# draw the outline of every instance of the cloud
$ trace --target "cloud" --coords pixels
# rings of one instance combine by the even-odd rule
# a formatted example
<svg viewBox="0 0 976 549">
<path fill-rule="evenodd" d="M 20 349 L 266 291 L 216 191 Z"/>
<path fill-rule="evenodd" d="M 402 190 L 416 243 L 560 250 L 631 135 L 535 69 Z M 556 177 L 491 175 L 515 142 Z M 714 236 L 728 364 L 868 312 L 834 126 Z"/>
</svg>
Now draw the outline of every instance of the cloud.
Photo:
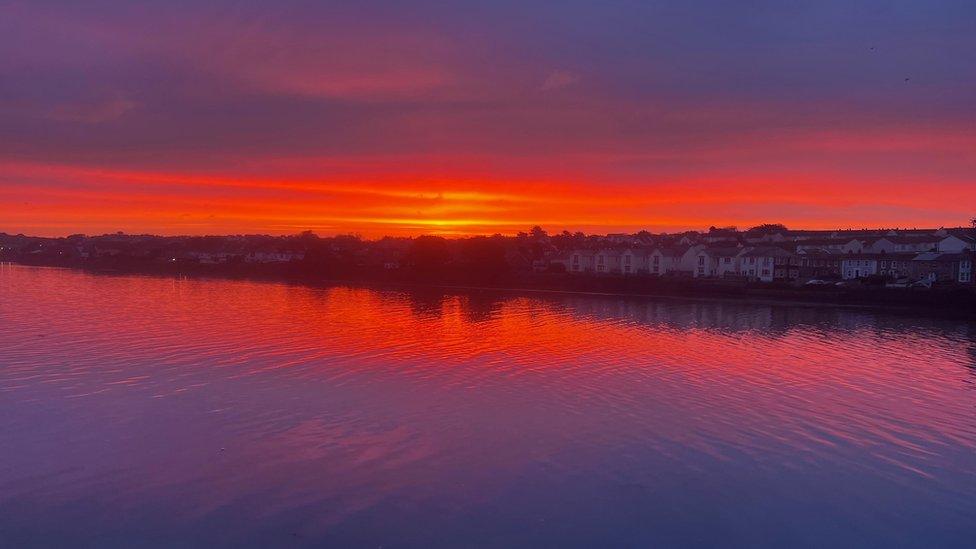
<svg viewBox="0 0 976 549">
<path fill-rule="evenodd" d="M 59 105 L 47 113 L 47 118 L 64 122 L 72 122 L 92 124 L 97 124 L 118 119 L 136 107 L 136 103 L 125 98 L 117 97 L 93 102 L 73 103 Z"/>
<path fill-rule="evenodd" d="M 580 78 L 579 74 L 564 70 L 553 70 L 547 76 L 541 87 L 543 91 L 553 90 L 563 88 L 579 82 Z"/>
</svg>

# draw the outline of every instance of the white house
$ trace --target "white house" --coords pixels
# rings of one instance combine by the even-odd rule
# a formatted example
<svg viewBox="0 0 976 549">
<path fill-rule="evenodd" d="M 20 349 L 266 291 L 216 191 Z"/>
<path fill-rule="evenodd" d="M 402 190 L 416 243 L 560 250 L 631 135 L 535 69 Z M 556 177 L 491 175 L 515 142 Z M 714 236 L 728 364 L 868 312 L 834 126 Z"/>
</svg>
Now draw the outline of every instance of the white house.
<svg viewBox="0 0 976 549">
<path fill-rule="evenodd" d="M 843 279 L 848 280 L 857 279 L 878 274 L 879 270 L 879 259 L 877 256 L 855 255 L 844 257 L 841 261 L 841 275 Z"/>
<path fill-rule="evenodd" d="M 935 250 L 942 238 L 934 236 L 926 236 L 886 236 L 874 239 L 870 239 L 866 240 L 863 250 L 866 253 L 892 253 L 921 252 Z"/>
<path fill-rule="evenodd" d="M 727 248 L 720 248 L 709 250 L 714 263 L 713 267 L 714 275 L 720 277 L 724 277 L 730 275 L 740 275 L 740 265 L 741 257 L 747 248 L 739 247 L 729 247 Z"/>
<path fill-rule="evenodd" d="M 697 245 L 681 250 L 681 254 L 676 261 L 675 271 L 689 274 L 693 276 L 698 276 L 697 273 L 700 259 L 698 259 L 699 251 L 703 249 L 704 245 Z"/>
<path fill-rule="evenodd" d="M 704 249 L 698 249 L 694 256 L 694 261 L 692 274 L 695 278 L 702 277 L 709 277 L 714 275 L 714 266 L 713 257 Z"/>
<path fill-rule="evenodd" d="M 647 264 L 648 254 L 647 249 L 636 249 L 630 248 L 623 251 L 620 255 L 620 272 L 625 275 L 629 275 L 648 272 Z"/>
<path fill-rule="evenodd" d="M 597 273 L 620 273 L 620 254 L 618 251 L 610 249 L 605 249 L 597 251 L 594 258 L 594 271 Z"/>
<path fill-rule="evenodd" d="M 945 253 L 958 253 L 967 250 L 976 250 L 976 240 L 972 237 L 964 235 L 950 235 L 943 238 L 939 239 L 935 248 L 938 251 Z"/>
<path fill-rule="evenodd" d="M 747 250 L 741 254 L 740 261 L 740 274 L 766 282 L 770 282 L 774 281 L 777 258 L 789 258 L 793 255 L 781 248 L 773 247 L 758 247 Z"/>
<path fill-rule="evenodd" d="M 959 262 L 958 273 L 958 282 L 963 283 L 969 283 L 974 281 L 974 274 L 973 259 L 972 255 L 963 257 Z"/>
<path fill-rule="evenodd" d="M 681 270 L 681 259 L 688 250 L 676 248 L 656 248 L 649 254 L 647 259 L 648 265 L 648 272 L 653 275 L 663 275 Z"/>
<path fill-rule="evenodd" d="M 821 251 L 828 252 L 857 253 L 862 253 L 864 246 L 863 240 L 846 238 L 840 239 L 812 239 L 801 241 L 797 243 L 797 252 Z"/>
<path fill-rule="evenodd" d="M 593 268 L 594 252 L 587 250 L 576 250 L 571 253 L 567 267 L 569 272 L 577 273 L 592 272 Z"/>
</svg>

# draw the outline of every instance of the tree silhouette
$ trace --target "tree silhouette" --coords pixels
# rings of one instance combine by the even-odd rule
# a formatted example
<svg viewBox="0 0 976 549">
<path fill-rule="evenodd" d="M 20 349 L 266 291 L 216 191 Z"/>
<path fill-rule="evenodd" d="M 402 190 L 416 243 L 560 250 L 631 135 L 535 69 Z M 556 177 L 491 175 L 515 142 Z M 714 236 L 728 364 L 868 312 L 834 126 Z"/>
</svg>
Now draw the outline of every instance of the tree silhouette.
<svg viewBox="0 0 976 549">
<path fill-rule="evenodd" d="M 776 223 L 765 223 L 751 228 L 746 231 L 752 233 L 767 234 L 788 230 L 786 226 L 782 224 Z"/>
<path fill-rule="evenodd" d="M 405 256 L 406 263 L 419 270 L 432 270 L 443 266 L 452 258 L 447 240 L 441 237 L 433 236 L 421 236 L 413 240 Z"/>
</svg>

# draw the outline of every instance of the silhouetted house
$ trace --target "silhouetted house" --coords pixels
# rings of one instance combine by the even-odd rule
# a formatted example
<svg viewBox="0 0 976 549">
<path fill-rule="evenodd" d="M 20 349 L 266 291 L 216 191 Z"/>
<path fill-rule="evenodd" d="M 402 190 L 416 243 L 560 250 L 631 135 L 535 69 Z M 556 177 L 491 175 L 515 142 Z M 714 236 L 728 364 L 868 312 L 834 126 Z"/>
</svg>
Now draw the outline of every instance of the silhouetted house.
<svg viewBox="0 0 976 549">
<path fill-rule="evenodd" d="M 783 234 L 784 240 L 800 242 L 802 241 L 817 240 L 826 240 L 832 238 L 834 235 L 834 231 L 826 230 L 788 230 Z"/>
<path fill-rule="evenodd" d="M 967 234 L 960 232 L 953 234 L 949 234 L 939 240 L 935 249 L 940 252 L 957 253 L 967 251 L 976 251 L 976 239 L 971 234 Z"/>
<path fill-rule="evenodd" d="M 800 279 L 800 259 L 799 255 L 784 248 L 778 247 L 772 247 L 771 252 L 774 264 L 773 279 L 777 281 L 790 281 Z"/>
<path fill-rule="evenodd" d="M 695 276 L 699 264 L 698 253 L 705 245 L 698 244 L 690 247 L 681 247 L 676 249 L 682 253 L 676 260 L 675 267 L 672 273 L 689 276 Z"/>
<path fill-rule="evenodd" d="M 192 251 L 186 253 L 185 257 L 201 264 L 216 264 L 227 263 L 239 255 L 229 252 L 204 252 Z"/>
<path fill-rule="evenodd" d="M 734 246 L 716 247 L 707 249 L 708 255 L 713 264 L 710 266 L 714 276 L 726 278 L 731 277 L 736 277 L 740 275 L 740 256 L 745 252 L 746 248 Z"/>
<path fill-rule="evenodd" d="M 797 242 L 796 247 L 797 252 L 832 252 L 855 253 L 862 253 L 864 245 L 861 240 L 854 238 L 828 238 L 826 239 L 808 239 Z"/>
<path fill-rule="evenodd" d="M 882 254 L 878 259 L 878 274 L 885 276 L 892 279 L 898 279 L 912 276 L 912 261 L 917 254 L 913 253 L 896 253 L 894 254 Z"/>
<path fill-rule="evenodd" d="M 637 243 L 637 238 L 633 235 L 625 233 L 610 233 L 605 236 L 604 241 L 613 244 L 623 244 L 632 245 Z"/>
<path fill-rule="evenodd" d="M 782 258 L 787 259 L 794 255 L 782 248 L 773 246 L 767 247 L 757 247 L 746 250 L 742 255 L 740 261 L 740 271 L 742 275 L 765 282 L 772 282 L 775 278 L 776 260 Z M 788 263 L 782 266 L 788 267 Z"/>
<path fill-rule="evenodd" d="M 815 251 L 811 252 L 798 253 L 797 256 L 799 263 L 799 278 L 804 279 L 840 278 L 841 274 L 841 260 L 843 256 L 842 252 Z"/>
<path fill-rule="evenodd" d="M 648 266 L 647 262 L 649 253 L 645 248 L 629 248 L 621 252 L 620 257 L 620 272 L 625 275 L 630 275 L 648 272 Z"/>
<path fill-rule="evenodd" d="M 925 280 L 932 282 L 951 282 L 967 284 L 973 282 L 973 256 L 968 253 L 957 253 L 925 252 L 914 257 L 911 262 L 912 277 L 916 279 Z"/>
<path fill-rule="evenodd" d="M 714 250 L 699 246 L 695 248 L 693 258 L 694 260 L 692 274 L 694 278 L 708 277 L 712 277 L 716 276 L 717 252 Z"/>
<path fill-rule="evenodd" d="M 724 243 L 726 244 L 739 242 L 740 234 L 736 229 L 730 228 L 716 228 L 712 227 L 702 238 L 703 241 L 709 244 Z"/>
<path fill-rule="evenodd" d="M 887 236 L 865 239 L 863 249 L 864 253 L 889 253 L 921 252 L 935 250 L 942 238 L 932 235 L 924 236 L 902 236 Z"/>
<path fill-rule="evenodd" d="M 594 271 L 599 274 L 603 274 L 620 273 L 620 252 L 613 249 L 602 249 L 597 251 L 594 257 Z"/>
<path fill-rule="evenodd" d="M 252 251 L 244 257 L 245 262 L 250 263 L 283 263 L 302 260 L 304 257 L 304 252 L 292 251 Z"/>
<path fill-rule="evenodd" d="M 681 261 L 684 256 L 688 252 L 688 248 L 671 247 L 660 247 L 651 251 L 647 258 L 649 274 L 660 276 L 681 271 Z"/>
<path fill-rule="evenodd" d="M 594 259 L 595 253 L 591 250 L 574 250 L 570 255 L 567 270 L 573 273 L 589 273 L 594 271 Z"/>
<path fill-rule="evenodd" d="M 847 254 L 841 261 L 841 274 L 843 279 L 848 280 L 858 279 L 879 274 L 879 268 L 880 254 Z"/>
</svg>

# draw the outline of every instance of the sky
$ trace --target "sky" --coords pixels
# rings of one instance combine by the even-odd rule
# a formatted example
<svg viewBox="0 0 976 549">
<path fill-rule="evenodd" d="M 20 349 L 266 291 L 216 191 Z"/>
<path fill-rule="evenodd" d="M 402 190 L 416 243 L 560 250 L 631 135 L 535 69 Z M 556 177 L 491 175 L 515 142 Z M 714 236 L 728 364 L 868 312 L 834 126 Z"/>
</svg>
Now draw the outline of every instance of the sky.
<svg viewBox="0 0 976 549">
<path fill-rule="evenodd" d="M 668 231 L 777 222 L 798 228 L 964 226 L 976 213 L 976 4 L 972 0 L 812 1 L 433 1 L 277 2 L 76 0 L 27 2 L 0 0 L 0 231 L 51 236 L 113 232 L 172 234 L 297 233 L 384 235 L 512 233 L 539 224 L 551 231 Z"/>
</svg>

